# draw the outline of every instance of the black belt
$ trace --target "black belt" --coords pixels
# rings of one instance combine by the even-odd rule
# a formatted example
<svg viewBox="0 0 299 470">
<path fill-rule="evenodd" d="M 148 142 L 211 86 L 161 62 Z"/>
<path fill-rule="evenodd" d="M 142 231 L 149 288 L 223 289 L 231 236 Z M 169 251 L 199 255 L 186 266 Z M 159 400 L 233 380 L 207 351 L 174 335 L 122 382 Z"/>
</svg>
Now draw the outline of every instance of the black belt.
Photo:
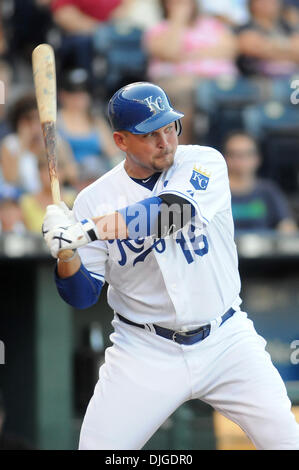
<svg viewBox="0 0 299 470">
<path fill-rule="evenodd" d="M 174 341 L 180 344 L 189 345 L 195 344 L 197 342 L 201 341 L 206 338 L 210 334 L 211 328 L 210 324 L 205 325 L 193 330 L 185 332 L 172 330 L 153 324 L 154 329 L 156 334 L 163 337 Z M 136 323 L 129 320 L 118 313 L 117 314 L 118 318 L 123 322 L 127 324 L 135 326 L 139 328 L 146 329 L 146 325 Z M 229 318 L 236 312 L 232 307 L 226 313 L 221 316 L 220 326 Z"/>
</svg>

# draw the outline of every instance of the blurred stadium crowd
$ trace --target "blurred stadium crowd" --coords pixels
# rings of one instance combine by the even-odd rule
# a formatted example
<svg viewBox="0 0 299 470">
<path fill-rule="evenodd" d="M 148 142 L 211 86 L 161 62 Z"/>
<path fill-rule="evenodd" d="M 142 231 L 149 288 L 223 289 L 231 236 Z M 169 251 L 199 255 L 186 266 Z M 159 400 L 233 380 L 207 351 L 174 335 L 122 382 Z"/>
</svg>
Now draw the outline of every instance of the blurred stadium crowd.
<svg viewBox="0 0 299 470">
<path fill-rule="evenodd" d="M 57 63 L 58 105 L 58 150 L 59 174 L 65 202 L 71 207 L 78 191 L 110 169 L 123 158 L 115 146 L 106 116 L 107 100 L 117 88 L 133 81 L 148 80 L 161 85 L 168 93 L 174 106 L 185 114 L 180 144 L 210 145 L 222 151 L 227 161 L 231 185 L 233 213 L 237 230 L 277 230 L 289 233 L 296 232 L 299 219 L 299 0 L 142 0 L 2 0 L 0 8 L 0 85 L 0 145 L 0 233 L 40 232 L 45 208 L 52 201 L 41 130 L 33 88 L 31 53 L 36 45 L 46 42 L 54 46 Z"/>
</svg>

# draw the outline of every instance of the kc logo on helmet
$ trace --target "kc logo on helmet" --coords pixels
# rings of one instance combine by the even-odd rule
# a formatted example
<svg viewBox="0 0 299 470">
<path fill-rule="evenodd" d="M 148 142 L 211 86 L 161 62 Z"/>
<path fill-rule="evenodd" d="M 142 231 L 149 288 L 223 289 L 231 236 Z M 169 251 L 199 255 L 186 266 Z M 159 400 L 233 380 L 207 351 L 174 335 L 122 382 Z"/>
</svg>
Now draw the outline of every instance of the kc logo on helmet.
<svg viewBox="0 0 299 470">
<path fill-rule="evenodd" d="M 211 175 L 204 171 L 199 168 L 194 167 L 190 181 L 193 187 L 197 190 L 206 190 L 208 185 L 209 181 Z"/>
<path fill-rule="evenodd" d="M 164 106 L 162 97 L 160 96 L 158 96 L 155 100 L 154 102 L 153 97 L 154 96 L 150 96 L 144 99 L 144 100 L 146 104 L 150 109 L 152 113 L 156 114 L 158 112 L 165 110 L 165 106 Z"/>
</svg>

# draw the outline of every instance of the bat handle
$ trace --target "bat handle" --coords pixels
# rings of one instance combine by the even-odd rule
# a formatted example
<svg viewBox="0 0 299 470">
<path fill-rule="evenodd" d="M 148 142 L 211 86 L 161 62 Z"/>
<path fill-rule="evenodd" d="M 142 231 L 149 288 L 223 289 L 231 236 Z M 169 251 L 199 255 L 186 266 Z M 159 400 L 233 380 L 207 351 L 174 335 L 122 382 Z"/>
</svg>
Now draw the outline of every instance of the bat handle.
<svg viewBox="0 0 299 470">
<path fill-rule="evenodd" d="M 57 205 L 61 202 L 60 189 L 59 182 L 57 177 L 53 178 L 49 178 L 51 179 L 51 188 L 53 203 Z"/>
</svg>

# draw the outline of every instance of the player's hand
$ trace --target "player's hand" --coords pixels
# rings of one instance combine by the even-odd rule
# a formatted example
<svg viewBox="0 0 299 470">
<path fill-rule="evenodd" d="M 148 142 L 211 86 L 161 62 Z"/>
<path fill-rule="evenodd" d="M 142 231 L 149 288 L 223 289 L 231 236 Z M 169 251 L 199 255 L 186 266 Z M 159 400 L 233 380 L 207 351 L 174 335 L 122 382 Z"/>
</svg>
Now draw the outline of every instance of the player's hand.
<svg viewBox="0 0 299 470">
<path fill-rule="evenodd" d="M 70 225 L 56 226 L 51 230 L 45 233 L 44 237 L 53 257 L 57 258 L 59 252 L 68 249 L 74 249 L 78 248 L 98 239 L 98 234 L 97 229 L 94 223 L 91 219 L 84 219 L 83 221 Z"/>
<path fill-rule="evenodd" d="M 42 227 L 42 232 L 43 236 L 50 231 L 55 227 L 60 226 L 68 226 L 76 223 L 76 221 L 72 211 L 68 208 L 64 202 L 60 202 L 59 204 L 48 205 L 46 211 Z"/>
</svg>

